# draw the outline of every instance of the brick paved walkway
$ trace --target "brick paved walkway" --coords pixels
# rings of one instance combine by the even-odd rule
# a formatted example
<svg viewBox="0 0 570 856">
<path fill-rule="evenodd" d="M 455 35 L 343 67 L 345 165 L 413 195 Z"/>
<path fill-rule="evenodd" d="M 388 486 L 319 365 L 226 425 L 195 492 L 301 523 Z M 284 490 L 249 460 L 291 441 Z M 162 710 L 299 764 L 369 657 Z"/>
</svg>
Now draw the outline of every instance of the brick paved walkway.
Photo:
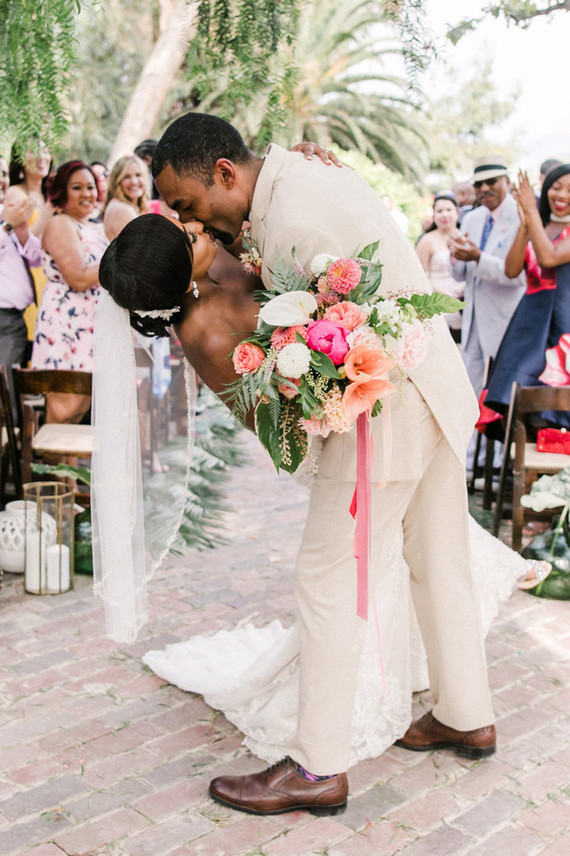
<svg viewBox="0 0 570 856">
<path fill-rule="evenodd" d="M 102 637 L 102 609 L 90 592 L 90 579 L 79 577 L 74 591 L 54 598 L 24 595 L 21 577 L 9 576 L 0 595 L 3 679 L 0 688 L 0 856 L 348 856 L 464 856 L 567 856 L 570 852 L 569 640 L 567 603 L 541 600 L 517 591 L 507 603 L 489 636 L 487 648 L 498 721 L 500 748 L 496 757 L 474 764 L 445 752 L 417 754 L 394 748 L 378 759 L 360 763 L 350 772 L 351 795 L 346 813 L 332 818 L 316 818 L 301 812 L 261 819 L 221 808 L 206 796 L 208 779 L 219 772 L 256 770 L 264 766 L 242 748 L 239 732 L 199 698 L 169 686 L 142 666 L 140 658 L 145 651 L 199 633 L 232 626 L 240 619 L 255 613 L 260 624 L 277 615 L 289 624 L 294 614 L 291 574 L 306 502 L 303 492 L 286 477 L 277 478 L 252 438 L 245 439 L 253 460 L 251 468 L 235 470 L 229 490 L 233 510 L 226 521 L 230 545 L 170 562 L 151 584 L 151 622 L 137 644 L 120 647 Z M 416 699 L 418 712 L 430 698 Z"/>
</svg>

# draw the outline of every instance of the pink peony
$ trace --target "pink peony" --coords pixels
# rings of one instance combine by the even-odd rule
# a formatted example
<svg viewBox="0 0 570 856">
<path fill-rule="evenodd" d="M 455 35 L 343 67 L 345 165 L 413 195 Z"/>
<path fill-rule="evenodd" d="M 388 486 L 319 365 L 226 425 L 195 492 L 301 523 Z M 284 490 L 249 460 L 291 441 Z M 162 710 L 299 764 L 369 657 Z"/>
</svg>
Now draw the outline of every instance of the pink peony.
<svg viewBox="0 0 570 856">
<path fill-rule="evenodd" d="M 298 341 L 296 334 L 299 333 L 306 342 L 307 340 L 307 331 L 305 327 L 301 325 L 295 325 L 297 326 L 285 327 L 277 327 L 273 332 L 270 340 L 273 347 L 280 350 L 289 344 L 292 344 Z"/>
<path fill-rule="evenodd" d="M 427 356 L 429 344 L 429 340 L 420 322 L 412 324 L 403 324 L 402 337 L 389 345 L 388 349 L 390 354 L 405 372 L 411 371 L 424 362 Z"/>
<path fill-rule="evenodd" d="M 265 358 L 265 354 L 262 348 L 252 343 L 246 342 L 241 342 L 235 349 L 232 357 L 234 368 L 237 374 L 248 374 L 257 370 Z"/>
<path fill-rule="evenodd" d="M 346 337 L 346 330 L 340 325 L 324 319 L 309 323 L 307 344 L 310 349 L 321 352 L 329 356 L 332 361 L 335 365 L 340 365 L 343 361 L 349 349 Z"/>
<path fill-rule="evenodd" d="M 325 311 L 324 318 L 339 324 L 347 330 L 352 331 L 364 321 L 364 316 L 359 306 L 349 301 L 343 301 L 330 307 Z"/>
<path fill-rule="evenodd" d="M 348 258 L 343 258 L 335 261 L 330 264 L 327 273 L 327 279 L 330 289 L 341 294 L 347 294 L 359 284 L 362 276 L 362 270 L 355 260 Z"/>
</svg>

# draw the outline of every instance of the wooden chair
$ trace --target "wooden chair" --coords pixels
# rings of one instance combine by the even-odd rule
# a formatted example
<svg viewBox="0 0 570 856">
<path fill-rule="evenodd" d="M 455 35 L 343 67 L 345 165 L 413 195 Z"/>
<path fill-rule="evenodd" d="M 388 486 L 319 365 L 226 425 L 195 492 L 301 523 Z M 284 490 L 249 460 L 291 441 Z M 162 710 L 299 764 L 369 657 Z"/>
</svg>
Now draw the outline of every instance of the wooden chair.
<svg viewBox="0 0 570 856">
<path fill-rule="evenodd" d="M 45 415 L 45 396 L 49 393 L 68 393 L 91 396 L 92 392 L 92 375 L 88 372 L 67 370 L 25 369 L 13 367 L 13 379 L 21 431 L 22 467 L 22 477 L 25 482 L 30 481 L 32 475 L 31 466 L 33 462 L 45 462 L 46 457 L 51 463 L 58 458 L 91 458 L 93 445 L 93 429 L 91 425 L 78 424 L 42 423 L 42 415 Z"/>
<path fill-rule="evenodd" d="M 553 474 L 570 464 L 570 455 L 536 451 L 536 442 L 529 441 L 529 416 L 545 411 L 570 411 L 570 386 L 560 387 L 543 386 L 529 387 L 521 387 L 515 382 L 512 387 L 510 404 L 507 419 L 503 465 L 501 471 L 494 517 L 493 534 L 497 536 L 502 516 L 508 475 L 512 472 L 513 484 L 512 513 L 512 547 L 519 552 L 521 548 L 525 509 L 520 502 L 521 497 L 528 492 L 530 485 L 542 474 Z"/>
<path fill-rule="evenodd" d="M 13 420 L 11 402 L 5 365 L 0 365 L 0 491 L 0 507 L 4 508 L 7 498 L 6 488 L 9 474 L 11 473 L 14 492 L 17 499 L 22 498 L 23 494 L 19 451 L 17 442 L 16 431 Z"/>
</svg>

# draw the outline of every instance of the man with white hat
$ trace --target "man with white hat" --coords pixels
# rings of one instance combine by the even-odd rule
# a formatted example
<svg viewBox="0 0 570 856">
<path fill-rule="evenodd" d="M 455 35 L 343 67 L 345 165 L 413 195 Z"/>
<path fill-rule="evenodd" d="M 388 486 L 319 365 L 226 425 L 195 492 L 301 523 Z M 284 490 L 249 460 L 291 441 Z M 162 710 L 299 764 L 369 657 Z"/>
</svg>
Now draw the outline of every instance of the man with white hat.
<svg viewBox="0 0 570 856">
<path fill-rule="evenodd" d="M 456 280 L 465 282 L 465 306 L 462 324 L 462 353 L 467 372 L 477 396 L 481 394 L 486 361 L 490 358 L 494 358 L 513 313 L 526 288 L 526 277 L 524 271 L 512 280 L 505 275 L 505 258 L 512 244 L 519 225 L 519 220 L 516 203 L 511 194 L 507 168 L 500 156 L 488 156 L 476 162 L 472 181 L 479 207 L 465 214 L 461 224 L 461 233 L 456 239 L 450 239 L 451 269 Z M 467 469 L 472 469 L 475 444 L 474 438 L 468 450 Z"/>
</svg>

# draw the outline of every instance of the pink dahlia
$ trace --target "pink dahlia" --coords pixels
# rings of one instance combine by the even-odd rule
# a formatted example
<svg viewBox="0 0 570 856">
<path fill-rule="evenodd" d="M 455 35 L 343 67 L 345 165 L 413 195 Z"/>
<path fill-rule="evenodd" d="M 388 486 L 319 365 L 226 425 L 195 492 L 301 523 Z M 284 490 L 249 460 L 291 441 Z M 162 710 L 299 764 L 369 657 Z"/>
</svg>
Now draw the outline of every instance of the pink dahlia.
<svg viewBox="0 0 570 856">
<path fill-rule="evenodd" d="M 359 284 L 362 276 L 362 271 L 359 265 L 355 260 L 348 258 L 343 258 L 335 261 L 330 264 L 327 273 L 327 279 L 329 287 L 335 292 L 342 294 L 347 294 Z"/>
<path fill-rule="evenodd" d="M 273 347 L 279 350 L 283 349 L 286 345 L 296 343 L 298 340 L 296 336 L 297 333 L 301 335 L 306 342 L 308 336 L 306 328 L 300 324 L 295 326 L 287 327 L 277 327 L 273 332 L 270 340 Z"/>
</svg>

